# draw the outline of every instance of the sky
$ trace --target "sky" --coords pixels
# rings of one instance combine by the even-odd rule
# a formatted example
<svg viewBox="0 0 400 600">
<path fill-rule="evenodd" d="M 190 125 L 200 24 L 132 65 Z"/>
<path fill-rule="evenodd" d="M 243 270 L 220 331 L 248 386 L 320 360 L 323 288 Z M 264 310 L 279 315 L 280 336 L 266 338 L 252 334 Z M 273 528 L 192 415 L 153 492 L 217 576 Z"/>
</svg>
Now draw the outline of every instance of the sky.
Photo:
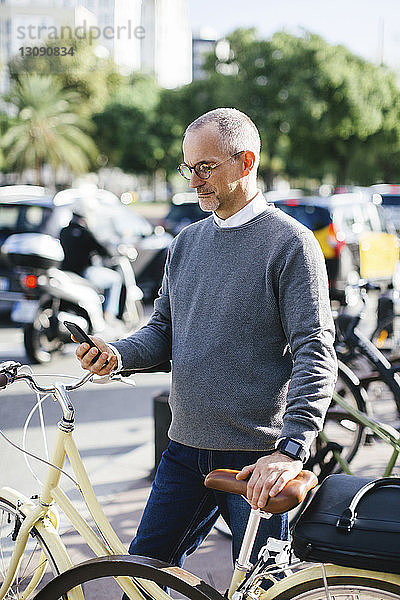
<svg viewBox="0 0 400 600">
<path fill-rule="evenodd" d="M 193 31 L 197 32 L 208 27 L 214 29 L 220 37 L 239 27 L 256 27 L 262 37 L 268 38 L 276 31 L 284 29 L 290 33 L 300 35 L 303 29 L 317 33 L 331 44 L 343 44 L 356 54 L 374 62 L 382 61 L 400 72 L 400 0 L 218 0 L 189 0 L 189 15 Z"/>
</svg>

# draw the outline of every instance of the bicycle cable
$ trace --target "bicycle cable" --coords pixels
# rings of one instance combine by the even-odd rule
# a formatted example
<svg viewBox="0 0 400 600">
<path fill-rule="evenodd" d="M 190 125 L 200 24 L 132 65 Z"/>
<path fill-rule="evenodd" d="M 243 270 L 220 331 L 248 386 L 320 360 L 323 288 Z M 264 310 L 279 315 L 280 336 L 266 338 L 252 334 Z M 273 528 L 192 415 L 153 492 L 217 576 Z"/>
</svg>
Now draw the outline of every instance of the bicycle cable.
<svg viewBox="0 0 400 600">
<path fill-rule="evenodd" d="M 71 480 L 77 489 L 80 490 L 80 485 L 72 476 L 62 469 L 54 465 L 48 460 L 42 458 L 30 452 L 24 447 L 25 443 L 25 432 L 35 411 L 39 406 L 39 412 L 41 409 L 41 405 L 46 398 L 52 394 L 49 392 L 38 400 L 25 421 L 23 440 L 23 448 L 8 438 L 8 437 L 0 427 L 0 436 L 13 447 L 21 452 L 25 455 L 37 460 L 42 463 L 57 470 Z M 25 461 L 29 470 L 37 482 L 41 485 L 43 485 L 39 478 L 36 476 L 25 457 Z M 55 376 L 72 378 L 74 379 L 77 377 L 63 374 L 56 375 L 52 374 L 43 374 L 40 376 L 49 376 L 53 377 Z M 95 383 L 108 383 L 109 379 L 108 376 L 106 381 L 102 378 L 99 380 L 93 382 Z M 27 365 L 23 366 L 28 369 L 29 374 L 33 374 L 31 367 Z M 48 459 L 47 441 L 44 441 L 46 454 Z M 132 382 L 127 382 L 123 381 L 121 382 L 130 385 L 137 385 Z M 44 420 L 40 417 L 42 427 L 44 427 Z M 37 399 L 40 397 L 40 393 L 36 392 Z"/>
<path fill-rule="evenodd" d="M 22 448 L 26 451 L 26 440 L 28 428 L 33 415 L 38 409 L 39 411 L 42 434 L 45 450 L 45 455 L 47 460 L 49 461 L 49 455 L 47 443 L 47 439 L 46 434 L 44 428 L 44 420 L 43 416 L 42 403 L 52 394 L 47 394 L 42 397 L 37 393 L 37 402 L 32 409 L 26 419 L 23 430 L 22 444 Z M 38 477 L 29 463 L 28 458 L 26 454 L 24 454 L 25 462 L 29 470 L 39 485 L 43 486 L 43 482 Z"/>
<path fill-rule="evenodd" d="M 6 434 L 0 429 L 0 435 L 13 447 L 23 453 L 59 471 L 72 481 L 76 487 L 80 490 L 80 487 L 77 481 L 70 475 L 62 469 L 48 461 L 29 452 L 29 451 L 25 450 L 8 438 Z"/>
</svg>

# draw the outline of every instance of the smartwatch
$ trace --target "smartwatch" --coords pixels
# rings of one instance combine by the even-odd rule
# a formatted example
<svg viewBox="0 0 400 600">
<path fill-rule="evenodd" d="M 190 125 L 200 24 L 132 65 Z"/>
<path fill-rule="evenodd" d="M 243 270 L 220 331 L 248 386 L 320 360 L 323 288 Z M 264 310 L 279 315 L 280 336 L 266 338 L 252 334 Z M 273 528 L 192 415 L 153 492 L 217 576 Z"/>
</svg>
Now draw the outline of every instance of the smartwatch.
<svg viewBox="0 0 400 600">
<path fill-rule="evenodd" d="M 307 455 L 306 451 L 298 441 L 292 438 L 282 438 L 278 443 L 276 447 L 281 453 L 294 459 L 302 461 L 303 463 L 306 461 Z"/>
</svg>

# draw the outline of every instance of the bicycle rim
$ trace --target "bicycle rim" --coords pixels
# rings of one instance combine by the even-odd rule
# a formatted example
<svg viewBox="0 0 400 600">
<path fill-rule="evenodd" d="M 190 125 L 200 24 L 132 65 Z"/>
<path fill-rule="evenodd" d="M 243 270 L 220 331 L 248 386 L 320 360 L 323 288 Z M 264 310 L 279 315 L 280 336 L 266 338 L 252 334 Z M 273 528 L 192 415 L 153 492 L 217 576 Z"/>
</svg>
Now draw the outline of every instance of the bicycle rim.
<svg viewBox="0 0 400 600">
<path fill-rule="evenodd" d="M 349 576 L 328 578 L 329 593 L 332 599 L 339 600 L 398 600 L 400 596 L 400 586 L 375 579 L 370 579 L 365 577 Z M 273 599 L 275 600 L 326 600 L 327 597 L 323 581 L 322 579 L 308 581 L 289 589 Z"/>
<path fill-rule="evenodd" d="M 172 567 L 166 563 L 153 559 L 137 556 L 122 555 L 102 557 L 86 561 L 66 571 L 50 582 L 35 596 L 35 600 L 53 600 L 67 594 L 78 585 L 82 585 L 85 600 L 121 600 L 121 589 L 115 581 L 113 577 L 129 577 L 142 580 L 146 580 L 168 588 L 172 597 L 191 600 L 223 600 L 223 596 L 218 591 L 195 576 L 177 567 Z M 157 595 L 143 592 L 144 598 L 157 600 Z"/>
<path fill-rule="evenodd" d="M 34 529 L 29 537 L 26 548 L 13 583 L 6 595 L 4 600 L 18 600 L 27 588 L 34 577 L 39 575 L 40 570 L 44 567 L 44 572 L 39 585 L 44 585 L 48 580 L 59 572 L 56 566 L 55 560 L 52 558 L 49 546 L 37 531 Z M 15 544 L 13 537 L 17 532 L 19 524 L 19 517 L 16 508 L 4 498 L 0 498 L 0 586 L 3 582 Z"/>
</svg>

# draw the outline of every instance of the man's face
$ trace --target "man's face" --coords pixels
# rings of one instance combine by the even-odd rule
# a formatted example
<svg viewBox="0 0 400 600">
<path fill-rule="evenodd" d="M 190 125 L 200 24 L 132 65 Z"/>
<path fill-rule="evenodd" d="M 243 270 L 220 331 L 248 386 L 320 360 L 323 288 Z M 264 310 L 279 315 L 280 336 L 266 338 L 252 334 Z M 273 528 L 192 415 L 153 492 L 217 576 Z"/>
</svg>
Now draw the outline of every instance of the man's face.
<svg viewBox="0 0 400 600">
<path fill-rule="evenodd" d="M 212 170 L 211 175 L 208 179 L 202 180 L 193 170 L 189 185 L 196 190 L 200 206 L 204 211 L 216 211 L 220 207 L 226 207 L 233 199 L 241 176 L 240 169 L 240 161 L 232 159 Z M 214 166 L 225 160 L 230 156 L 220 148 L 218 130 L 213 123 L 187 133 L 183 142 L 184 163 L 192 167 L 198 163 L 204 162 Z"/>
</svg>

